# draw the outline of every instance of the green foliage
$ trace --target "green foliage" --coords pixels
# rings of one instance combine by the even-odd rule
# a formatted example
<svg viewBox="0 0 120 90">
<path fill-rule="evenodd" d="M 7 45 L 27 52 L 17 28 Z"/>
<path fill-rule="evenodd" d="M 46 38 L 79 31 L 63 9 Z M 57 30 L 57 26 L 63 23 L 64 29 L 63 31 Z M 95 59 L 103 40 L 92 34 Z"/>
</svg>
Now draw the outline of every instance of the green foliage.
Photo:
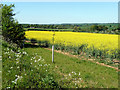
<svg viewBox="0 0 120 90">
<path fill-rule="evenodd" d="M 80 32 L 81 28 L 77 26 L 74 26 L 73 31 L 74 32 Z"/>
<path fill-rule="evenodd" d="M 9 5 L 9 6 L 5 4 L 6 5 L 1 4 L 2 12 L 2 30 L 3 30 L 2 34 L 4 38 L 6 41 L 15 43 L 19 46 L 22 46 L 23 40 L 25 39 L 25 35 L 24 37 L 25 33 L 24 30 L 22 26 L 23 25 L 18 24 L 18 22 L 14 20 L 13 16 L 16 14 L 13 14 L 13 10 L 14 6 L 13 4 Z"/>
<path fill-rule="evenodd" d="M 48 25 L 40 24 L 22 24 L 23 27 L 27 30 L 43 31 L 55 31 L 53 30 L 58 31 L 69 31 L 73 32 L 71 31 L 76 32 L 88 32 L 92 33 L 90 32 L 94 33 L 98 33 L 111 34 L 120 34 L 119 26 L 118 25 L 120 24 L 116 23 L 102 23 L 92 24 L 94 23 L 89 24 L 85 23 L 87 24 L 46 24 Z"/>
<path fill-rule="evenodd" d="M 106 26 L 102 25 L 91 25 L 90 30 L 91 28 L 91 32 L 95 32 L 106 31 L 108 28 Z"/>
<path fill-rule="evenodd" d="M 19 49 L 15 48 L 7 43 L 8 42 L 3 42 L 3 54 L 2 65 L 3 63 L 2 74 L 3 75 L 2 78 L 3 78 L 2 81 L 3 81 L 2 88 L 5 89 L 12 88 L 10 89 L 17 88 L 57 88 L 59 87 L 57 83 L 55 81 L 52 74 L 49 73 L 50 64 L 46 64 L 44 59 L 39 55 L 36 53 L 32 53 L 32 55 L 28 55 L 30 54 L 23 49 Z"/>
</svg>

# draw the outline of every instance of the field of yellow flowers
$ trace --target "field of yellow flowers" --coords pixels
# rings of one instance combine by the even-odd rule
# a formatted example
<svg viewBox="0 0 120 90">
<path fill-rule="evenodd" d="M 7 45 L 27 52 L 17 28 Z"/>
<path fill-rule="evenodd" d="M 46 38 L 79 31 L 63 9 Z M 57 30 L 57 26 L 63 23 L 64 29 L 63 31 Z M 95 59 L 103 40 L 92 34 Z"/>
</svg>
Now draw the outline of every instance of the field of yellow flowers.
<svg viewBox="0 0 120 90">
<path fill-rule="evenodd" d="M 49 41 L 50 45 L 51 44 L 53 43 L 53 34 L 55 34 L 54 36 L 54 44 L 55 44 L 59 45 L 64 46 L 79 47 L 83 45 L 86 45 L 86 49 L 91 49 L 89 50 L 95 51 L 95 53 L 99 53 L 100 55 L 104 50 L 104 55 L 105 53 L 111 55 L 113 56 L 111 57 L 115 56 L 116 59 L 116 56 L 114 55 L 118 54 L 118 35 L 107 34 L 103 34 L 89 33 L 72 32 L 60 32 L 44 31 L 26 31 L 26 38 L 31 39 L 35 39 L 39 41 Z M 96 52 L 98 51 L 99 51 L 101 52 Z M 96 51 L 94 50 L 98 50 Z"/>
</svg>

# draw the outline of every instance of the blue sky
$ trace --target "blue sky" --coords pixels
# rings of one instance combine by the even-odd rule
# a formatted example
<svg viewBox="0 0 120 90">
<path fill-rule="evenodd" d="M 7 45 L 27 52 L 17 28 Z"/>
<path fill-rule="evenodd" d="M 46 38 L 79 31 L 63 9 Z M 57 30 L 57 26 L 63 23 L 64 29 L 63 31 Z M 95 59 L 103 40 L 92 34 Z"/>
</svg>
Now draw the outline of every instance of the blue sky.
<svg viewBox="0 0 120 90">
<path fill-rule="evenodd" d="M 15 6 L 14 12 L 16 13 L 15 18 L 16 19 L 20 22 L 19 23 L 39 24 L 53 24 L 70 23 L 114 23 L 112 22 L 117 23 L 118 21 L 118 2 L 14 2 Z M 12 2 L 7 2 L 5 3 L 9 4 Z"/>
</svg>

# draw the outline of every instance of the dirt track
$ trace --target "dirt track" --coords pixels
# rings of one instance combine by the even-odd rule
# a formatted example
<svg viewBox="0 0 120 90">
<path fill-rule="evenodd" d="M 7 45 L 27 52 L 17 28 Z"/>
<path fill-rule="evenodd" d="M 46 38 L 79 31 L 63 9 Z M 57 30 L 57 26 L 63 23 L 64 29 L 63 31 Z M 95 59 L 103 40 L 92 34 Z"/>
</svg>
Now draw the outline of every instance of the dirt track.
<svg viewBox="0 0 120 90">
<path fill-rule="evenodd" d="M 104 66 L 115 69 L 115 70 L 120 71 L 118 68 L 108 65 L 107 65 L 103 63 L 95 62 L 94 59 L 88 59 L 84 58 L 84 60 L 88 60 L 94 63 L 96 63 L 100 65 Z M 55 52 L 59 53 L 70 56 L 70 57 L 74 57 L 77 58 L 81 60 L 81 58 L 76 55 L 71 55 L 70 53 L 59 51 L 61 50 L 54 50 Z M 49 48 L 48 48 L 44 48 L 51 51 L 53 50 Z"/>
</svg>

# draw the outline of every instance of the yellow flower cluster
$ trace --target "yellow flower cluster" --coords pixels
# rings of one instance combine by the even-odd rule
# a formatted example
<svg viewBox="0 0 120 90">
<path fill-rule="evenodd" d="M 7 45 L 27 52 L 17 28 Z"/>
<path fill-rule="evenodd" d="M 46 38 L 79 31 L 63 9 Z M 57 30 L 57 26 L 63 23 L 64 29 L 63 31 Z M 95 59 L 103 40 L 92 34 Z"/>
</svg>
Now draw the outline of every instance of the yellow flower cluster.
<svg viewBox="0 0 120 90">
<path fill-rule="evenodd" d="M 113 52 L 114 50 L 118 50 L 118 36 L 120 35 L 104 34 L 88 33 L 72 32 L 55 32 L 54 41 L 55 39 L 54 43 L 57 44 L 64 44 L 65 46 L 69 46 L 69 45 L 73 46 L 77 46 L 75 47 L 82 45 L 82 44 L 86 44 L 88 45 L 87 48 L 93 47 L 99 50 L 109 50 L 109 52 Z M 31 39 L 33 38 L 37 40 L 42 41 L 46 40 L 50 42 L 51 43 L 52 43 L 52 39 L 54 32 L 50 31 L 26 31 L 26 38 Z"/>
</svg>

